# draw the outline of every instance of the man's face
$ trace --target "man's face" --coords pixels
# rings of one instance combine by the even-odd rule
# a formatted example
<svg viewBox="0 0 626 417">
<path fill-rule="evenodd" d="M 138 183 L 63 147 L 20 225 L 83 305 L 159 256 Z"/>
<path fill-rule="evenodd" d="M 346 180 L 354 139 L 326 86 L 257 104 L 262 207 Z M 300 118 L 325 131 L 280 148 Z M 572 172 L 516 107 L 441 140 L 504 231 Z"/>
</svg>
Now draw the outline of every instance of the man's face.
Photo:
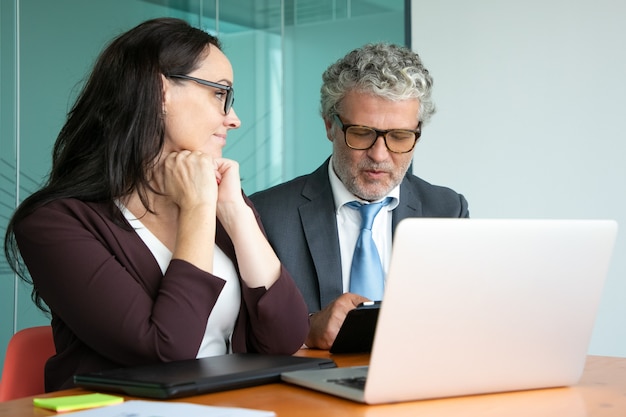
<svg viewBox="0 0 626 417">
<path fill-rule="evenodd" d="M 332 120 L 325 120 L 327 136 L 333 143 L 333 165 L 334 171 L 350 192 L 363 200 L 372 201 L 382 198 L 401 182 L 412 160 L 413 150 L 406 153 L 393 153 L 388 150 L 382 137 L 378 137 L 372 147 L 366 150 L 355 150 L 348 147 L 345 141 L 344 134 L 340 127 Z M 415 130 L 418 125 L 419 99 L 413 99 L 398 101 L 391 101 L 373 95 L 351 91 L 345 96 L 341 103 L 341 112 L 339 116 L 344 125 L 352 124 L 370 127 L 381 130 L 398 129 Z"/>
</svg>

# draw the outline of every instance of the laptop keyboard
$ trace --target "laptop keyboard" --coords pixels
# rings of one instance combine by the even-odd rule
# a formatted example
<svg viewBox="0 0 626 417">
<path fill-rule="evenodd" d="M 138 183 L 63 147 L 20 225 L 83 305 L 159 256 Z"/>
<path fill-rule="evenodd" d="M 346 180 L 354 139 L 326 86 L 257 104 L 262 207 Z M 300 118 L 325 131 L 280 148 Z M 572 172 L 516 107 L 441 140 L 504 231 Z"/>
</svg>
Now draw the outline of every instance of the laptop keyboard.
<svg viewBox="0 0 626 417">
<path fill-rule="evenodd" d="M 328 382 L 335 383 L 339 385 L 345 386 L 361 390 L 365 389 L 366 376 L 358 376 L 360 377 L 343 378 L 333 379 L 329 379 Z"/>
</svg>

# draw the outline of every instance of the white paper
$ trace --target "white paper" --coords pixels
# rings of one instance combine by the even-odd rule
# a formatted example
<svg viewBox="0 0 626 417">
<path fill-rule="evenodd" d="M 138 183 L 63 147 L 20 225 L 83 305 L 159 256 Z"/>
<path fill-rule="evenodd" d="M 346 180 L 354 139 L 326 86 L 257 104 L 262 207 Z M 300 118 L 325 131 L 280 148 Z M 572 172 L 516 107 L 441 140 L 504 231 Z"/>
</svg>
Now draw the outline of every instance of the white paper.
<svg viewBox="0 0 626 417">
<path fill-rule="evenodd" d="M 69 417 L 179 417 L 183 416 L 188 417 L 275 417 L 275 413 L 271 411 L 256 410 L 243 408 L 229 407 L 218 407 L 180 402 L 172 402 L 131 400 L 119 404 L 65 414 Z"/>
</svg>

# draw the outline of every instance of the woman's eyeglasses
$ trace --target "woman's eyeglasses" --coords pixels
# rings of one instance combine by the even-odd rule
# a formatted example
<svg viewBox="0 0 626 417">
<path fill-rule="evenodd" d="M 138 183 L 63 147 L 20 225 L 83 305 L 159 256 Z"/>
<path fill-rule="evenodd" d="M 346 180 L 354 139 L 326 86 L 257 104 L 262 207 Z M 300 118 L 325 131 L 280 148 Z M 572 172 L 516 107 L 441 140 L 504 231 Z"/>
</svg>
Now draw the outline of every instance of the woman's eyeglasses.
<svg viewBox="0 0 626 417">
<path fill-rule="evenodd" d="M 173 74 L 175 75 L 167 75 L 167 77 L 172 78 L 176 78 L 188 80 L 193 81 L 199 84 L 206 86 L 223 90 L 227 93 L 224 101 L 224 113 L 227 115 L 232 107 L 234 102 L 234 88 L 231 86 L 217 83 L 193 77 L 184 75 Z"/>
</svg>

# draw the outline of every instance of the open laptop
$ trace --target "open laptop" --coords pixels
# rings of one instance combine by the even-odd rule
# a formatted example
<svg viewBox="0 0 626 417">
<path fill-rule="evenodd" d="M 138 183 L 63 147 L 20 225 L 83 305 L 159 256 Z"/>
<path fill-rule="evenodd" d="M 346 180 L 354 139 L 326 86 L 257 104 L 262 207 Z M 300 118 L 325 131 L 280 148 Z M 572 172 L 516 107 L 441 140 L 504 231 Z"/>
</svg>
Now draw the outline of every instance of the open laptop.
<svg viewBox="0 0 626 417">
<path fill-rule="evenodd" d="M 384 297 L 379 314 L 369 366 L 282 373 L 284 381 L 365 403 L 372 404 L 574 385 L 582 374 L 594 323 L 617 232 L 617 224 L 611 220 L 516 220 L 494 219 L 416 219 L 403 220 L 396 229 Z M 362 388 L 353 388 L 352 383 L 361 382 Z"/>
<path fill-rule="evenodd" d="M 118 392 L 133 396 L 164 399 L 175 398 L 252 386 L 280 381 L 280 373 L 300 369 L 317 369 L 337 366 L 334 361 L 324 358 L 317 358 L 246 353 L 237 353 L 196 359 L 184 360 L 144 366 L 124 368 L 74 375 L 75 385 L 88 389 Z"/>
</svg>

